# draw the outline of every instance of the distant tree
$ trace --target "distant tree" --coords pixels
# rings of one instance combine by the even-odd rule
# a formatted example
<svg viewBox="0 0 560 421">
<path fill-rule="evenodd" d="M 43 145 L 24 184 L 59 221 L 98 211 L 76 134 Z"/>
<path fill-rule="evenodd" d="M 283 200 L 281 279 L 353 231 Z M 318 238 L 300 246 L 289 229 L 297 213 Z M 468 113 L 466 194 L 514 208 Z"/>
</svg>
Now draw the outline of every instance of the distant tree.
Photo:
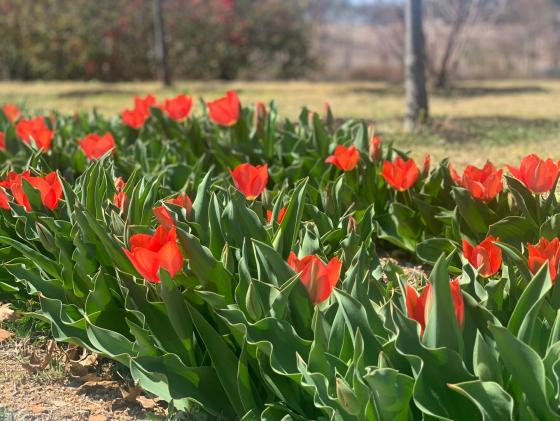
<svg viewBox="0 0 560 421">
<path fill-rule="evenodd" d="M 155 50 L 156 62 L 159 78 L 165 86 L 171 86 L 171 77 L 168 59 L 166 40 L 166 32 L 165 23 L 162 4 L 163 0 L 153 0 L 154 28 Z"/>
<path fill-rule="evenodd" d="M 406 101 L 405 129 L 410 131 L 415 129 L 419 123 L 423 123 L 427 121 L 428 115 L 428 97 L 426 89 L 425 68 L 424 36 L 422 25 L 422 0 L 407 0 L 406 6 L 405 19 L 406 32 L 405 41 L 405 79 Z"/>
</svg>

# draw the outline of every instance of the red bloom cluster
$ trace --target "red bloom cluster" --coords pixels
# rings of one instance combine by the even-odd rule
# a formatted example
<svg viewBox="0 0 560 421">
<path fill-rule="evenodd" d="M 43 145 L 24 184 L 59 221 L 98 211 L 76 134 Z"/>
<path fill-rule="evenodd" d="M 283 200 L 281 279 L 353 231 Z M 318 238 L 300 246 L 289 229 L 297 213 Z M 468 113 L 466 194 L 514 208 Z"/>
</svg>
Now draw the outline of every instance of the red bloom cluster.
<svg viewBox="0 0 560 421">
<path fill-rule="evenodd" d="M 360 159 L 359 153 L 355 146 L 346 147 L 342 145 L 337 145 L 333 154 L 326 159 L 325 162 L 335 165 L 338 168 L 343 171 L 352 171 L 357 165 Z"/>
<path fill-rule="evenodd" d="M 208 114 L 210 119 L 215 123 L 222 126 L 232 126 L 238 121 L 240 114 L 240 103 L 238 95 L 235 91 L 228 91 L 225 97 L 220 98 L 213 101 L 207 102 Z"/>
<path fill-rule="evenodd" d="M 509 165 L 507 166 L 512 175 L 526 186 L 531 191 L 535 193 L 544 193 L 550 191 L 553 187 L 558 175 L 560 163 L 554 163 L 551 159 L 543 160 L 535 154 L 531 154 L 525 157 L 524 157 L 519 168 L 514 167 Z"/>
<path fill-rule="evenodd" d="M 142 276 L 150 282 L 160 283 L 159 270 L 164 269 L 173 277 L 181 270 L 183 263 L 183 256 L 176 242 L 176 232 L 174 227 L 168 230 L 161 226 L 158 227 L 153 235 L 143 234 L 136 234 L 131 237 L 129 241 L 130 245 L 130 250 L 123 248 L 123 250 L 133 265 Z"/>
<path fill-rule="evenodd" d="M 42 203 L 46 207 L 51 210 L 56 209 L 62 196 L 62 186 L 59 178 L 57 172 L 52 172 L 43 177 L 35 176 L 31 176 L 29 170 L 21 174 L 10 172 L 5 181 L 0 182 L 0 207 L 4 209 L 9 209 L 8 198 L 4 189 L 9 189 L 16 203 L 24 207 L 27 212 L 31 211 L 31 205 L 27 196 L 24 190 L 23 184 L 25 179 L 34 188 L 39 191 Z"/>
<path fill-rule="evenodd" d="M 83 138 L 78 141 L 79 144 L 88 159 L 99 159 L 108 152 L 114 149 L 116 146 L 116 144 L 113 136 L 109 131 L 102 136 L 95 134 L 90 134 Z"/>
<path fill-rule="evenodd" d="M 172 216 L 164 206 L 160 206 L 153 209 L 153 213 L 160 224 L 166 229 L 171 229 L 175 224 Z M 185 209 L 187 217 L 189 216 L 192 210 L 192 202 L 190 198 L 187 194 L 180 194 L 176 198 L 167 200 L 166 203 L 174 204 L 181 207 Z"/>
<path fill-rule="evenodd" d="M 503 185 L 502 178 L 503 170 L 497 170 L 491 162 L 487 162 L 484 167 L 480 169 L 472 165 L 468 165 L 465 169 L 462 176 L 459 176 L 452 166 L 449 166 L 451 176 L 456 183 L 469 191 L 473 198 L 487 203 L 494 199 L 503 189 Z"/>
<path fill-rule="evenodd" d="M 20 119 L 16 125 L 16 134 L 27 144 L 31 144 L 31 140 L 32 138 L 39 150 L 46 150 L 50 149 L 51 143 L 54 136 L 54 131 L 50 130 L 46 125 L 43 117 L 38 116 L 32 119 Z"/>
<path fill-rule="evenodd" d="M 244 194 L 248 200 L 255 200 L 262 192 L 265 189 L 268 182 L 268 165 L 262 165 L 254 166 L 248 163 L 244 163 L 237 166 L 231 173 L 234 184 L 239 191 Z"/>
<path fill-rule="evenodd" d="M 528 244 L 528 263 L 530 271 L 535 275 L 541 267 L 548 261 L 549 265 L 549 270 L 552 281 L 555 282 L 557 277 L 558 266 L 560 259 L 560 241 L 557 237 L 550 241 L 543 237 L 536 245 Z"/>
<path fill-rule="evenodd" d="M 462 240 L 463 252 L 464 256 L 471 265 L 478 270 L 481 276 L 486 277 L 490 277 L 499 271 L 502 263 L 502 253 L 501 248 L 494 244 L 500 239 L 490 236 L 476 246 L 471 245 L 467 240 Z"/>
<path fill-rule="evenodd" d="M 144 125 L 150 114 L 150 109 L 152 106 L 156 106 L 156 97 L 152 95 L 148 95 L 143 98 L 137 97 L 134 98 L 134 108 L 130 109 L 126 109 L 121 112 L 121 117 L 125 125 L 135 129 L 139 129 Z"/>
<path fill-rule="evenodd" d="M 326 300 L 331 294 L 339 279 L 342 263 L 337 257 L 332 258 L 327 265 L 318 257 L 314 255 L 307 256 L 299 260 L 293 251 L 288 258 L 288 264 L 299 276 L 308 293 L 311 300 L 315 305 Z"/>
<path fill-rule="evenodd" d="M 413 159 L 404 160 L 399 156 L 397 156 L 396 160 L 392 162 L 386 161 L 383 162 L 382 175 L 388 183 L 390 185 L 394 188 L 400 191 L 406 191 L 414 185 L 419 176 L 419 171 Z"/>
<path fill-rule="evenodd" d="M 431 306 L 432 296 L 432 285 L 428 283 L 420 294 L 412 286 L 407 284 L 405 292 L 406 292 L 406 304 L 408 317 L 418 322 L 421 327 L 421 334 L 423 335 L 428 321 L 428 317 Z M 456 319 L 460 327 L 462 327 L 464 322 L 464 304 L 458 278 L 450 281 L 451 294 L 454 305 Z"/>
<path fill-rule="evenodd" d="M 21 112 L 17 106 L 14 104 L 8 103 L 4 105 L 2 109 L 3 113 L 9 121 L 13 123 L 14 122 L 21 116 Z"/>
</svg>

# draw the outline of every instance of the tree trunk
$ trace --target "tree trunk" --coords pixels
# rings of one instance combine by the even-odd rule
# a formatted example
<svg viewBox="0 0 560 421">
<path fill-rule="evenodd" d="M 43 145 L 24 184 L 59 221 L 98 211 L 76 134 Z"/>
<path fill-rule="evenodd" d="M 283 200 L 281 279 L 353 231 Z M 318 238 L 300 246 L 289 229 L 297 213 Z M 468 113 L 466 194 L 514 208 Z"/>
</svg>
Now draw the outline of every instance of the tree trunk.
<svg viewBox="0 0 560 421">
<path fill-rule="evenodd" d="M 159 78 L 165 86 L 170 86 L 172 82 L 168 62 L 167 49 L 165 35 L 165 28 L 162 4 L 162 0 L 153 0 L 154 25 L 155 41 L 155 49 L 156 65 Z"/>
<path fill-rule="evenodd" d="M 422 24 L 422 0 L 407 0 L 406 11 L 405 70 L 406 107 L 405 124 L 405 129 L 410 131 L 415 129 L 418 123 L 423 123 L 427 121 L 428 117 L 428 98 L 426 90 L 425 67 L 424 38 Z"/>
</svg>

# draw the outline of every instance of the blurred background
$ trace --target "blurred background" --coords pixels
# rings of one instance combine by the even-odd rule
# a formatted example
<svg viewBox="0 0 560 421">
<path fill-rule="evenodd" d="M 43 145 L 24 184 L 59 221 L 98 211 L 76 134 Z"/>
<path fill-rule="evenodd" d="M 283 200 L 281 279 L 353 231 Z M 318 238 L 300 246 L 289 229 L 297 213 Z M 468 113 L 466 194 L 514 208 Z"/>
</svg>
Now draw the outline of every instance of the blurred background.
<svg viewBox="0 0 560 421">
<path fill-rule="evenodd" d="M 101 113 L 116 113 L 131 103 L 131 96 L 150 92 L 162 97 L 184 91 L 207 98 L 222 95 L 225 89 L 238 89 L 243 102 L 276 100 L 283 115 L 295 118 L 303 105 L 319 111 L 328 100 L 337 118 L 366 118 L 391 139 L 421 151 L 428 148 L 438 157 L 446 155 L 483 162 L 490 155 L 499 163 L 507 146 L 508 156 L 524 154 L 538 142 L 539 148 L 559 153 L 560 79 L 560 0 L 180 0 L 0 0 L 0 102 L 15 101 L 40 109 L 69 112 L 96 107 Z M 405 99 L 405 79 L 419 73 L 406 67 L 407 33 L 411 33 L 408 55 L 419 45 L 426 97 L 425 110 Z M 422 33 L 408 32 L 407 15 L 416 4 Z M 413 131 L 403 129 L 403 119 L 413 112 L 427 123 Z"/>
</svg>

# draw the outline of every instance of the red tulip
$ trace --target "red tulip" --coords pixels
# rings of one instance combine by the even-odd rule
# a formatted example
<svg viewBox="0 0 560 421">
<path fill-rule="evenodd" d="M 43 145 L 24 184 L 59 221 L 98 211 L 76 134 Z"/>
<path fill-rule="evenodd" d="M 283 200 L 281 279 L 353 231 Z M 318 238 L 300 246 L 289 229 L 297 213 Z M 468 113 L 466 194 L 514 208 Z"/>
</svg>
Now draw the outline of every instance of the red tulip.
<svg viewBox="0 0 560 421">
<path fill-rule="evenodd" d="M 14 104 L 13 104 L 8 103 L 3 106 L 2 110 L 4 114 L 9 121 L 13 123 L 14 122 L 20 117 L 21 113 L 21 112 L 18 107 Z"/>
<path fill-rule="evenodd" d="M 235 91 L 228 91 L 224 97 L 207 103 L 208 111 L 210 119 L 217 124 L 223 126 L 232 126 L 238 121 L 240 113 L 240 104 L 238 96 Z"/>
<path fill-rule="evenodd" d="M 62 186 L 59 178 L 56 172 L 52 172 L 43 177 L 31 176 L 28 170 L 20 175 L 13 172 L 9 173 L 6 181 L 0 183 L 0 187 L 9 188 L 16 203 L 17 203 L 25 208 L 27 212 L 31 211 L 31 205 L 23 187 L 23 181 L 24 179 L 34 188 L 39 191 L 42 203 L 46 207 L 53 211 L 58 206 L 58 202 L 62 196 Z"/>
<path fill-rule="evenodd" d="M 354 145 L 347 147 L 341 145 L 337 145 L 335 149 L 334 154 L 328 157 L 325 161 L 326 163 L 330 163 L 334 165 L 338 168 L 344 171 L 350 171 L 354 169 L 358 163 L 360 158 L 359 152 Z"/>
<path fill-rule="evenodd" d="M 413 159 L 404 160 L 399 156 L 397 156 L 396 160 L 392 162 L 386 161 L 383 162 L 382 175 L 388 183 L 390 185 L 394 188 L 400 191 L 404 191 L 407 190 L 414 185 L 419 175 L 419 171 Z"/>
<path fill-rule="evenodd" d="M 174 98 L 165 100 L 161 107 L 165 112 L 170 119 L 177 121 L 181 121 L 187 119 L 191 111 L 193 105 L 193 101 L 192 97 L 181 94 Z"/>
<path fill-rule="evenodd" d="M 528 263 L 530 271 L 535 275 L 547 260 L 549 263 L 549 270 L 552 281 L 556 281 L 558 267 L 560 256 L 560 241 L 557 237 L 550 241 L 543 237 L 540 240 L 536 246 L 534 245 L 528 244 Z"/>
<path fill-rule="evenodd" d="M 6 149 L 5 140 L 5 134 L 4 132 L 0 132 L 0 150 L 4 150 Z"/>
<path fill-rule="evenodd" d="M 553 187 L 559 172 L 559 165 L 553 162 L 551 159 L 543 160 L 535 154 L 531 154 L 525 157 L 524 157 L 519 168 L 514 167 L 509 165 L 507 166 L 513 176 L 521 182 L 531 191 L 535 193 L 544 193 L 550 191 Z"/>
<path fill-rule="evenodd" d="M 119 177 L 113 181 L 116 189 L 116 193 L 114 194 L 113 201 L 114 205 L 118 207 L 122 211 L 124 210 L 128 202 L 128 198 L 126 192 L 123 191 L 126 186 L 126 184 L 122 178 L 123 177 Z"/>
<path fill-rule="evenodd" d="M 307 290 L 311 301 L 315 304 L 321 303 L 329 297 L 337 283 L 339 279 L 342 263 L 336 256 L 326 264 L 318 257 L 314 255 L 307 256 L 302 259 L 298 259 L 294 252 L 291 252 L 288 258 L 288 264 L 299 276 L 303 284 Z"/>
<path fill-rule="evenodd" d="M 255 200 L 260 195 L 267 185 L 268 179 L 268 165 L 262 165 L 254 166 L 248 163 L 244 163 L 237 166 L 231 173 L 235 185 L 238 190 L 245 195 L 248 200 Z"/>
<path fill-rule="evenodd" d="M 503 170 L 497 170 L 491 162 L 487 162 L 482 169 L 472 165 L 467 165 L 461 178 L 450 164 L 449 169 L 453 180 L 458 184 L 469 191 L 473 198 L 487 203 L 494 199 L 503 189 L 503 185 L 502 178 Z"/>
<path fill-rule="evenodd" d="M 382 151 L 381 150 L 381 140 L 380 136 L 376 135 L 373 135 L 370 140 L 369 147 L 369 154 L 372 160 L 375 161 L 379 161 L 381 158 Z"/>
<path fill-rule="evenodd" d="M 49 150 L 54 134 L 54 132 L 47 127 L 43 118 L 44 117 L 36 117 L 30 120 L 26 119 L 21 119 L 16 125 L 16 134 L 27 144 L 31 144 L 31 139 L 33 139 L 38 149 L 43 150 Z"/>
<path fill-rule="evenodd" d="M 412 286 L 407 285 L 405 290 L 406 294 L 406 301 L 407 313 L 409 318 L 417 321 L 421 327 L 421 335 L 423 335 L 428 321 L 429 312 L 431 307 L 431 302 L 433 298 L 432 285 L 428 283 L 420 295 Z M 464 304 L 460 287 L 459 281 L 457 278 L 450 281 L 450 288 L 455 310 L 455 316 L 459 326 L 462 327 L 464 323 Z"/>
<path fill-rule="evenodd" d="M 3 187 L 0 187 L 0 209 L 10 210 L 9 202 L 9 198 L 6 192 Z"/>
<path fill-rule="evenodd" d="M 423 167 L 423 171 L 422 172 L 424 176 L 427 176 L 429 174 L 430 168 L 431 158 L 430 154 L 426 153 L 424 157 Z"/>
<path fill-rule="evenodd" d="M 154 95 L 148 94 L 150 95 L 147 95 L 143 98 L 136 96 L 134 99 L 135 108 L 146 115 L 150 115 L 150 108 L 154 106 L 156 106 L 157 101 Z"/>
<path fill-rule="evenodd" d="M 153 209 L 153 213 L 158 221 L 165 229 L 169 229 L 174 226 L 174 220 L 172 216 L 164 206 L 160 206 Z M 187 194 L 181 194 L 175 198 L 166 200 L 166 203 L 170 203 L 185 208 L 187 217 L 189 216 L 192 210 L 192 202 Z"/>
<path fill-rule="evenodd" d="M 463 253 L 465 257 L 472 266 L 478 270 L 480 275 L 484 277 L 490 277 L 500 270 L 502 262 L 502 252 L 500 247 L 495 244 L 500 239 L 489 236 L 479 244 L 476 246 L 471 245 L 467 240 L 462 240 L 463 249 Z"/>
<path fill-rule="evenodd" d="M 279 212 L 278 215 L 277 220 L 278 224 L 281 224 L 286 212 L 286 207 L 282 207 Z M 267 210 L 267 219 L 268 223 L 271 223 L 272 219 L 273 213 L 271 210 Z"/>
<path fill-rule="evenodd" d="M 150 115 L 145 113 L 138 109 L 134 108 L 135 109 L 126 109 L 121 112 L 121 117 L 124 124 L 132 128 L 137 129 L 141 128 L 145 123 L 149 116 Z"/>
<path fill-rule="evenodd" d="M 116 144 L 112 134 L 109 131 L 102 136 L 95 134 L 90 134 L 78 141 L 79 144 L 88 159 L 99 159 L 108 152 L 112 150 L 116 147 Z"/>
<path fill-rule="evenodd" d="M 130 250 L 123 248 L 123 250 L 133 265 L 142 276 L 149 281 L 159 283 L 160 279 L 158 274 L 160 269 L 165 269 L 173 278 L 183 265 L 183 256 L 176 242 L 176 232 L 174 227 L 169 230 L 159 226 L 153 235 L 143 234 L 137 234 L 132 236 L 129 241 L 131 247 Z"/>
</svg>

